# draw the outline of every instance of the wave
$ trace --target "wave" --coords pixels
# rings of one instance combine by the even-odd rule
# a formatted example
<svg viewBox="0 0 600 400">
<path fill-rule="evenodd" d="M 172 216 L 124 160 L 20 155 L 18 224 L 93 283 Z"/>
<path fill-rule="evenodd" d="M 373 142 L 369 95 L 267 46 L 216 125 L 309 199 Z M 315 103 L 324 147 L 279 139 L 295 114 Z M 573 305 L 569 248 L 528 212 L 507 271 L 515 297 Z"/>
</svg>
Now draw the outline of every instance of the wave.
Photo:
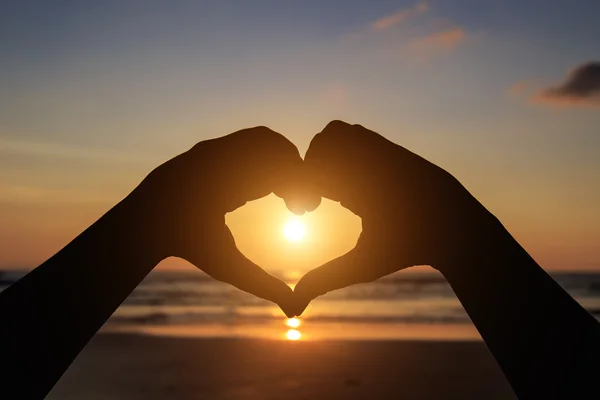
<svg viewBox="0 0 600 400">
<path fill-rule="evenodd" d="M 208 324 L 231 325 L 255 325 L 281 323 L 283 317 L 265 314 L 257 315 L 229 314 L 191 313 L 175 314 L 156 312 L 131 316 L 112 316 L 110 322 L 114 324 L 171 325 L 201 325 Z M 302 318 L 303 324 L 319 323 L 382 324 L 467 324 L 471 321 L 466 314 L 462 315 L 427 315 L 421 314 L 388 316 L 366 315 L 326 315 Z"/>
</svg>

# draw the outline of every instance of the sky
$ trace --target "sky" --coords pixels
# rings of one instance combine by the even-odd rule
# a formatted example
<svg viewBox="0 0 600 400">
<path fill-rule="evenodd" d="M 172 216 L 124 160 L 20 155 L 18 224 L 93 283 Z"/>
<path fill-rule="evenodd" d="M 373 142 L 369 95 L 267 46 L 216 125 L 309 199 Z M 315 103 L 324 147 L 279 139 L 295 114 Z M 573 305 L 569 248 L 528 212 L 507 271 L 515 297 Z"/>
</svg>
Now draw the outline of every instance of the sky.
<svg viewBox="0 0 600 400">
<path fill-rule="evenodd" d="M 458 178 L 508 229 L 546 270 L 600 270 L 600 33 L 598 1 L 503 0 L 425 1 L 152 1 L 53 1 L 3 0 L 0 7 L 0 268 L 32 268 L 46 260 L 125 196 L 156 166 L 201 141 L 251 126 L 266 125 L 290 138 L 304 155 L 311 138 L 333 118 L 361 124 L 445 168 Z M 276 253 L 271 250 L 287 214 L 282 202 L 271 196 L 232 213 L 227 220 L 242 250 L 252 259 L 271 268 L 286 264 L 302 247 Z M 313 222 L 311 266 L 351 249 L 360 231 L 360 219 L 337 204 L 327 203 L 308 218 Z M 341 228 L 325 235 L 325 226 Z"/>
</svg>

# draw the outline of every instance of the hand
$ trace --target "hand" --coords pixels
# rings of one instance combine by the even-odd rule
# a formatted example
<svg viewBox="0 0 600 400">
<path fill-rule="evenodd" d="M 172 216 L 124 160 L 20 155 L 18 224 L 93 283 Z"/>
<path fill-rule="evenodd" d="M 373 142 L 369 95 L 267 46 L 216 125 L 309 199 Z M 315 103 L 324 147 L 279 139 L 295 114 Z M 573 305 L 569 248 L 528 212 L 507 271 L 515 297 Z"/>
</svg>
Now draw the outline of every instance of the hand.
<svg viewBox="0 0 600 400">
<path fill-rule="evenodd" d="M 188 151 L 157 167 L 126 200 L 129 205 L 128 210 L 136 209 L 136 215 L 142 216 L 138 224 L 143 227 L 149 250 L 159 254 L 159 260 L 173 255 L 185 259 L 216 279 L 233 285 L 245 291 L 278 304 L 288 316 L 292 316 L 291 308 L 293 292 L 286 284 L 269 274 L 242 255 L 235 245 L 234 238 L 225 223 L 225 214 L 253 200 L 266 196 L 272 192 L 287 199 L 288 205 L 293 211 L 302 212 L 289 203 L 303 163 L 296 147 L 283 136 L 265 127 L 257 127 L 239 131 L 221 138 L 201 142 Z"/>
<path fill-rule="evenodd" d="M 453 265 L 480 241 L 482 230 L 495 220 L 459 182 L 447 172 L 379 135 L 359 125 L 350 125 L 340 121 L 333 121 L 313 139 L 305 157 L 305 168 L 315 193 L 336 201 L 362 218 L 363 229 L 356 246 L 352 251 L 309 272 L 296 284 L 295 291 L 298 303 L 296 311 L 300 315 L 311 300 L 330 291 L 358 283 L 369 282 L 410 266 L 419 265 L 430 265 L 442 272 Z"/>
</svg>

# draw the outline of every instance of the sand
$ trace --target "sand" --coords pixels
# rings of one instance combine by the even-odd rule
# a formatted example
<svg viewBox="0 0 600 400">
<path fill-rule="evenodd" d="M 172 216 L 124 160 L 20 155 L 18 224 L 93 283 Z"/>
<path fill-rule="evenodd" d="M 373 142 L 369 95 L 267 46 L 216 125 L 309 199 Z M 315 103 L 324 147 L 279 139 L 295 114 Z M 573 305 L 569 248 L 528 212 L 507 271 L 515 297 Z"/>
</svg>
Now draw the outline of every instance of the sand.
<svg viewBox="0 0 600 400">
<path fill-rule="evenodd" d="M 483 342 L 381 341 L 285 341 L 250 339 L 213 339 L 181 338 L 120 334 L 99 334 L 89 344 L 51 392 L 50 399 L 340 399 L 515 399 L 514 394 Z"/>
</svg>

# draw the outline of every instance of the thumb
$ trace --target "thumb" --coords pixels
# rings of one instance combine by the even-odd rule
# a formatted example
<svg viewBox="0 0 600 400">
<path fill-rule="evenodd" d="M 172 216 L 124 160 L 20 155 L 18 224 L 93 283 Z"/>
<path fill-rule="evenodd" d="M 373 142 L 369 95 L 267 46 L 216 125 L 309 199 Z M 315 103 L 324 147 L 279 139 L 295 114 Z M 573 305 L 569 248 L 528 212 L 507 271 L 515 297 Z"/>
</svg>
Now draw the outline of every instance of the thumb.
<svg viewBox="0 0 600 400">
<path fill-rule="evenodd" d="M 369 267 L 367 260 L 362 249 L 357 247 L 344 255 L 332 260 L 309 272 L 301 278 L 295 287 L 294 292 L 295 298 L 294 311 L 297 315 L 301 315 L 312 300 L 319 296 L 334 290 L 340 289 L 355 284 L 369 282 L 380 277 L 376 270 Z"/>
</svg>

